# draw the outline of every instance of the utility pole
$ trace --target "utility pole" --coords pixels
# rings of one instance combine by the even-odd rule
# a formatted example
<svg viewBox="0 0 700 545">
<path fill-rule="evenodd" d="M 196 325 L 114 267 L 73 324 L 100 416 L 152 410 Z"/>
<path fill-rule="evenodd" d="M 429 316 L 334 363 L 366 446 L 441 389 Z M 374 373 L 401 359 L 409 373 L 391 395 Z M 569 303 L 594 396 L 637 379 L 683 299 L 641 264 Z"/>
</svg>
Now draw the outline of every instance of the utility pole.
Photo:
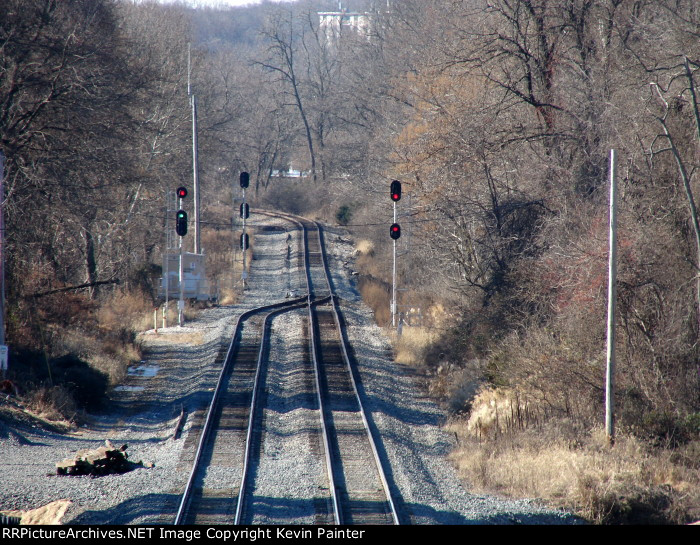
<svg viewBox="0 0 700 545">
<path fill-rule="evenodd" d="M 184 272 L 183 251 L 182 238 L 180 238 L 179 247 L 179 289 L 178 312 L 178 326 L 182 328 L 184 321 L 184 310 L 185 306 L 184 295 Z"/>
<path fill-rule="evenodd" d="M 198 175 L 198 153 L 197 120 L 197 105 L 196 96 L 191 96 L 192 108 L 192 122 L 193 170 L 193 182 L 194 204 L 194 254 L 201 254 L 200 206 L 200 191 Z"/>
<path fill-rule="evenodd" d="M 607 440 L 610 445 L 614 445 L 614 383 L 615 361 L 615 333 L 616 299 L 617 249 L 616 237 L 617 233 L 617 200 L 616 177 L 617 158 L 615 150 L 610 151 L 610 188 L 609 211 L 609 268 L 608 293 L 607 340 L 606 383 L 606 430 Z"/>
<path fill-rule="evenodd" d="M 196 95 L 192 94 L 190 75 L 191 67 L 191 44 L 188 44 L 188 96 L 190 99 L 192 115 L 192 144 L 193 166 L 193 179 L 194 209 L 193 213 L 194 225 L 194 254 L 201 254 L 200 214 L 200 194 L 198 174 L 198 152 L 197 107 Z"/>
<path fill-rule="evenodd" d="M 231 239 L 234 243 L 232 243 L 233 249 L 232 271 L 235 271 L 236 266 L 237 262 L 237 256 L 238 248 L 235 242 L 235 235 L 237 230 L 237 222 L 234 215 L 232 213 L 231 220 Z M 232 210 L 235 210 L 237 201 L 235 188 L 232 185 Z M 232 287 L 235 291 L 237 283 L 237 280 L 234 273 L 232 276 Z"/>
</svg>

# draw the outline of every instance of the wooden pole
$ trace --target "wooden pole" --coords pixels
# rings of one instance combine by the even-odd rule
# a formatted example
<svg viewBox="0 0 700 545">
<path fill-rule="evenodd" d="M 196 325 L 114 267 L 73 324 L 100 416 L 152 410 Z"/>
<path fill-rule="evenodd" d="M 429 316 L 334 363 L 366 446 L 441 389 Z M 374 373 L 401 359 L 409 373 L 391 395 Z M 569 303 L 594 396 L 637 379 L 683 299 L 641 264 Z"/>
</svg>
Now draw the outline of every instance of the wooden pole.
<svg viewBox="0 0 700 545">
<path fill-rule="evenodd" d="M 0 345 L 5 345 L 5 261 L 6 263 L 4 212 L 4 202 L 5 198 L 4 187 L 5 165 L 5 158 L 4 154 L 0 149 Z"/>
<path fill-rule="evenodd" d="M 8 368 L 8 349 L 5 343 L 5 264 L 6 260 L 5 235 L 4 205 L 5 195 L 4 189 L 5 163 L 5 158 L 4 154 L 0 149 L 0 370 L 3 378 Z"/>
</svg>

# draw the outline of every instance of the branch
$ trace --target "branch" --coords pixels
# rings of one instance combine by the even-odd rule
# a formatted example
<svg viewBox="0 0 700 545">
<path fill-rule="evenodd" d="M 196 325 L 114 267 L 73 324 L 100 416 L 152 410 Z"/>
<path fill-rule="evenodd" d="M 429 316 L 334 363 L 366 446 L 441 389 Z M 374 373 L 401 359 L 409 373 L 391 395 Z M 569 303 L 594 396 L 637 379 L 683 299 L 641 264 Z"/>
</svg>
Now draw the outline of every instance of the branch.
<svg viewBox="0 0 700 545">
<path fill-rule="evenodd" d="M 110 279 L 112 280 L 92 282 L 80 285 L 61 288 L 33 294 L 29 297 L 38 298 L 52 294 L 74 290 L 83 289 L 100 285 L 111 284 L 119 284 L 121 280 L 117 279 Z"/>
</svg>

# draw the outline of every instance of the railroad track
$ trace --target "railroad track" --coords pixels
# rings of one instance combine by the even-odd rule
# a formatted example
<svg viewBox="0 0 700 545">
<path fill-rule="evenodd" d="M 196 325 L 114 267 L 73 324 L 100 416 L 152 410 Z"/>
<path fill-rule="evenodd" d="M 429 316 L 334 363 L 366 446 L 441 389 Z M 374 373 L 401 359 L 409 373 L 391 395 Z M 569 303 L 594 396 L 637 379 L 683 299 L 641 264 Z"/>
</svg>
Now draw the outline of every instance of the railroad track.
<svg viewBox="0 0 700 545">
<path fill-rule="evenodd" d="M 377 447 L 362 404 L 343 329 L 343 322 L 328 266 L 321 227 L 315 222 L 286 214 L 262 212 L 266 216 L 286 219 L 298 227 L 303 243 L 303 263 L 308 291 L 304 297 L 249 310 L 240 316 L 203 426 L 192 469 L 175 518 L 175 524 L 247 524 L 285 520 L 261 518 L 260 511 L 289 511 L 290 504 L 313 515 L 314 524 L 399 524 L 399 518 Z M 285 476 L 265 474 L 274 464 L 266 463 L 265 443 L 274 411 L 265 407 L 271 388 L 288 388 L 287 399 L 306 399 L 316 415 L 316 420 L 291 433 L 305 435 L 307 444 L 314 446 L 309 465 L 326 471 L 309 471 L 310 486 L 316 487 L 315 497 L 302 501 L 294 498 L 293 486 L 302 486 L 297 478 L 288 491 L 279 492 L 280 497 L 271 498 L 263 483 L 273 480 L 284 486 Z M 301 324 L 307 357 L 291 372 L 276 368 L 270 356 L 272 322 L 282 323 L 293 318 Z M 209 478 L 217 478 L 217 488 L 206 486 Z M 284 380 L 287 375 L 302 378 Z"/>
</svg>

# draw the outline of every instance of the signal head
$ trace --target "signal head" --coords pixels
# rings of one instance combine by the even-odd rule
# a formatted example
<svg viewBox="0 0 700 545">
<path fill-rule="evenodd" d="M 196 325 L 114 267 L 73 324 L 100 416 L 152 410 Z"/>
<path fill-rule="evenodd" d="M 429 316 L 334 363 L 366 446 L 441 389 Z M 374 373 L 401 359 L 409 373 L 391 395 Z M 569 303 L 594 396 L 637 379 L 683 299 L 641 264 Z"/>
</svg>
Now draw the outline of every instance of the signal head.
<svg viewBox="0 0 700 545">
<path fill-rule="evenodd" d="M 186 198 L 188 193 L 186 188 L 184 187 L 179 187 L 177 190 L 177 197 L 180 198 Z"/>
<path fill-rule="evenodd" d="M 390 237 L 395 240 L 399 239 L 401 235 L 401 229 L 399 224 L 395 223 L 391 225 L 390 230 Z"/>
<path fill-rule="evenodd" d="M 249 185 L 249 173 L 247 172 L 241 172 L 240 175 L 240 184 L 241 188 L 247 188 Z"/>
<path fill-rule="evenodd" d="M 183 210 L 178 210 L 176 214 L 176 231 L 179 236 L 185 236 L 187 232 L 187 213 Z"/>
<path fill-rule="evenodd" d="M 399 201 L 401 198 L 401 182 L 397 180 L 393 180 L 391 183 L 390 190 L 391 199 L 395 202 Z"/>
</svg>

